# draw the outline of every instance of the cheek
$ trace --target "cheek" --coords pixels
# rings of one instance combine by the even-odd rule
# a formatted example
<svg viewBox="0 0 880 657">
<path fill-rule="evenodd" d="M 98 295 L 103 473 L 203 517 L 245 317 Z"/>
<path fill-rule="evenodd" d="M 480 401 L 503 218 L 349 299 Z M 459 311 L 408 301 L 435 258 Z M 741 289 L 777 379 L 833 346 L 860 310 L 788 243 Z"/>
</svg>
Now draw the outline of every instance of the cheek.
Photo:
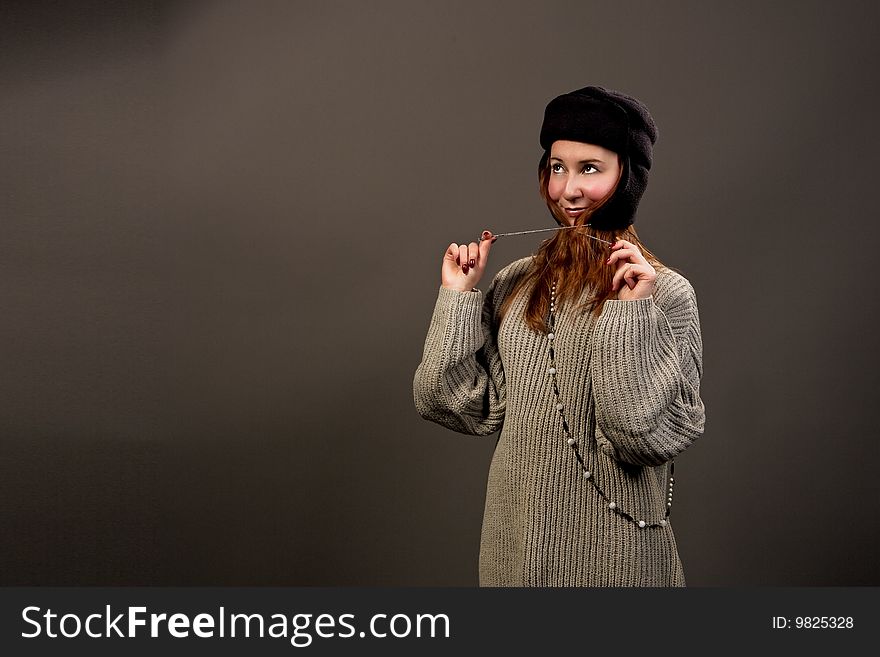
<svg viewBox="0 0 880 657">
<path fill-rule="evenodd" d="M 564 190 L 564 183 L 560 182 L 558 179 L 550 178 L 547 186 L 548 196 L 556 203 L 561 197 Z"/>
<path fill-rule="evenodd" d="M 617 178 L 610 178 L 606 180 L 596 180 L 587 190 L 587 196 L 592 201 L 599 201 L 609 194 L 614 187 Z"/>
</svg>

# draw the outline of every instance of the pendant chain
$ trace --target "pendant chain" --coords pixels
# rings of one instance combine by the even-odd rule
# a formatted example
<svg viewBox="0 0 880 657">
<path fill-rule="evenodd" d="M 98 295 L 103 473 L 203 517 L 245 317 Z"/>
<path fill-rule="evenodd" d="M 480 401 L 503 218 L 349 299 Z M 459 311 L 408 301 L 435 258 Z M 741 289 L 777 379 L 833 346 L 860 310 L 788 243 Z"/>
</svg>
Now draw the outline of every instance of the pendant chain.
<svg viewBox="0 0 880 657">
<path fill-rule="evenodd" d="M 514 236 L 538 233 L 540 232 L 559 231 L 580 227 L 577 225 L 567 225 L 563 226 L 518 231 L 492 234 L 493 238 L 509 236 Z M 599 238 L 588 233 L 583 232 L 582 234 L 591 239 L 613 246 L 614 242 Z M 481 234 L 478 241 L 482 242 L 484 239 Z"/>
<path fill-rule="evenodd" d="M 548 370 L 551 380 L 556 402 L 556 409 L 560 416 L 565 437 L 568 445 L 574 453 L 577 460 L 581 467 L 583 478 L 591 483 L 604 501 L 609 509 L 624 517 L 641 528 L 664 527 L 668 524 L 667 519 L 671 512 L 674 481 L 674 461 L 670 461 L 670 473 L 666 504 L 665 514 L 663 518 L 657 521 L 650 522 L 646 520 L 637 518 L 622 508 L 606 494 L 596 481 L 595 473 L 590 470 L 581 453 L 576 439 L 572 437 L 558 385 L 555 355 L 556 335 L 556 281 L 551 286 L 547 340 L 550 366 Z"/>
</svg>

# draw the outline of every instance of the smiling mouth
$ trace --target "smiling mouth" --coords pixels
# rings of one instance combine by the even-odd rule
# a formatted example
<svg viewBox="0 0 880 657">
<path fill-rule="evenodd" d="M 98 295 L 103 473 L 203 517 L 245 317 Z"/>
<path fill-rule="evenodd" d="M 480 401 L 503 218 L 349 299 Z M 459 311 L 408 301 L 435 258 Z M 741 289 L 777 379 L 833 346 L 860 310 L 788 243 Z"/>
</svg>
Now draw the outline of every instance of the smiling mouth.
<svg viewBox="0 0 880 657">
<path fill-rule="evenodd" d="M 573 215 L 577 215 L 585 211 L 586 208 L 562 208 L 566 214 Z"/>
</svg>

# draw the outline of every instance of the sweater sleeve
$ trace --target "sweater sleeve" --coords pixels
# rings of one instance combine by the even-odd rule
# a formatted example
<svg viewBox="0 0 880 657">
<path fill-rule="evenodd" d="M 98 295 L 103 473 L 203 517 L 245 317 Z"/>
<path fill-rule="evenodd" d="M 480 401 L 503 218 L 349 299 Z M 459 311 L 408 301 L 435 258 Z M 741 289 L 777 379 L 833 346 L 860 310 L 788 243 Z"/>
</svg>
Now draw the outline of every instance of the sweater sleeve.
<svg viewBox="0 0 880 657">
<path fill-rule="evenodd" d="M 699 392 L 702 369 L 702 341 L 695 293 L 689 282 L 679 274 L 667 272 L 668 282 L 651 297 L 637 300 L 607 300 L 597 323 L 590 366 L 595 404 L 597 441 L 600 449 L 620 461 L 638 465 L 659 465 L 675 457 L 702 435 L 704 429 L 705 411 Z"/>
<path fill-rule="evenodd" d="M 504 375 L 493 326 L 493 310 L 491 301 L 495 285 L 494 281 L 484 300 L 482 292 L 478 290 L 463 292 L 440 288 L 424 347 L 422 359 L 416 370 L 413 385 L 415 406 L 422 417 L 462 433 L 477 435 L 488 435 L 498 430 L 503 423 L 505 411 L 505 396 Z"/>
</svg>

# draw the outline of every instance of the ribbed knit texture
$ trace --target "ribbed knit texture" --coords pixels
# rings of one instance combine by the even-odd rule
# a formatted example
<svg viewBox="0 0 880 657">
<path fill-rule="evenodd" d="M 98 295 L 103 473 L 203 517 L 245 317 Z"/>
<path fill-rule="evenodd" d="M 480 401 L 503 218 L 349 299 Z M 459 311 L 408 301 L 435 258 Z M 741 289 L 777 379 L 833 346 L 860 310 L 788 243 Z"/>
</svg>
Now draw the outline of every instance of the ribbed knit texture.
<svg viewBox="0 0 880 657">
<path fill-rule="evenodd" d="M 684 586 L 684 577 L 671 525 L 642 528 L 610 509 L 591 483 L 584 479 L 572 448 L 567 446 L 550 378 L 546 335 L 534 333 L 523 321 L 524 294 L 514 300 L 504 320 L 499 322 L 499 308 L 531 263 L 528 257 L 503 268 L 486 292 L 440 289 L 414 385 L 414 402 L 421 416 L 458 432 L 485 436 L 501 430 L 489 470 L 481 541 L 479 574 L 481 586 Z M 702 434 L 705 414 L 698 388 L 702 371 L 702 345 L 695 293 L 687 279 L 664 267 L 658 270 L 653 297 L 633 301 L 607 300 L 599 319 L 568 304 L 557 310 L 555 353 L 557 380 L 572 436 L 578 440 L 580 453 L 606 496 L 635 518 L 657 523 L 665 514 L 668 462 Z"/>
</svg>

